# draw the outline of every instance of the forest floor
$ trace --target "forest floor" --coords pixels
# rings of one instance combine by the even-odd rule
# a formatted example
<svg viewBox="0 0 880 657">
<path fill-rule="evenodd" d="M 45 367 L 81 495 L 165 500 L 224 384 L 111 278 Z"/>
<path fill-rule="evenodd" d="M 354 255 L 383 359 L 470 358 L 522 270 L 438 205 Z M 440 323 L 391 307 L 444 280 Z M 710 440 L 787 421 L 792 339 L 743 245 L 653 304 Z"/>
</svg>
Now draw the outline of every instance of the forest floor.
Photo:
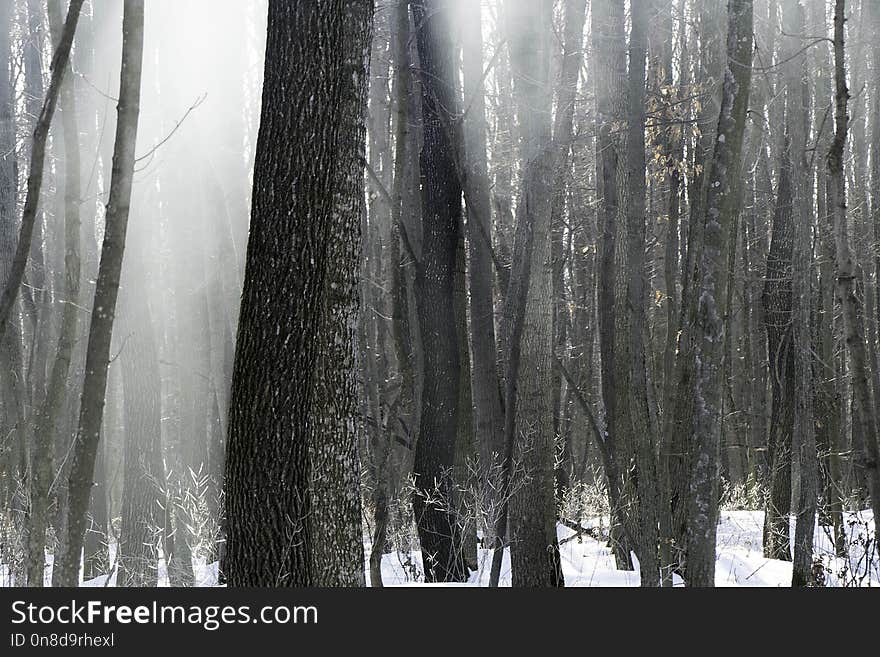
<svg viewBox="0 0 880 657">
<path fill-rule="evenodd" d="M 763 511 L 722 511 L 717 537 L 716 587 L 758 586 L 769 587 L 790 587 L 792 572 L 792 562 L 764 558 L 762 551 Z M 871 511 L 844 514 L 850 559 L 839 559 L 834 556 L 833 541 L 823 527 L 817 527 L 815 537 L 815 559 L 822 561 L 826 586 L 880 586 L 880 565 L 873 542 L 873 525 Z M 566 526 L 557 525 L 566 587 L 638 586 L 640 582 L 637 564 L 635 571 L 616 570 L 613 554 L 606 541 L 598 541 L 587 533 L 580 534 Z M 414 551 L 408 554 L 398 552 L 384 555 L 382 567 L 383 583 L 387 586 L 424 586 L 419 575 L 422 569 L 420 552 Z M 478 554 L 479 567 L 467 583 L 451 586 L 488 586 L 492 556 L 491 550 L 479 549 Z M 503 562 L 500 581 L 501 586 L 511 586 L 510 553 L 506 549 Z M 588 530 L 600 526 L 599 518 L 586 518 L 581 526 Z M 674 585 L 683 586 L 682 580 L 674 575 Z M 790 536 L 794 537 L 794 521 L 792 517 Z"/>
<path fill-rule="evenodd" d="M 791 562 L 764 558 L 762 552 L 763 511 L 722 511 L 717 537 L 716 587 L 758 586 L 769 587 L 786 587 L 790 585 L 792 569 Z M 581 526 L 588 531 L 578 532 L 564 525 L 557 525 L 566 587 L 639 586 L 640 580 L 637 564 L 635 571 L 623 571 L 616 568 L 613 554 L 606 541 L 593 538 L 592 534 L 604 534 L 608 518 L 585 518 Z M 846 512 L 845 521 L 849 559 L 835 558 L 832 540 L 826 528 L 817 526 L 815 536 L 815 561 L 821 561 L 826 587 L 880 586 L 880 565 L 873 542 L 873 519 L 870 511 Z M 492 555 L 492 550 L 480 548 L 478 552 L 478 568 L 466 583 L 428 585 L 423 582 L 421 553 L 417 550 L 397 551 L 384 555 L 382 565 L 383 582 L 385 586 L 488 586 Z M 217 562 L 209 563 L 197 557 L 192 560 L 196 587 L 217 586 Z M 86 587 L 116 587 L 116 572 L 83 582 Z M 501 586 L 511 586 L 510 553 L 507 549 L 504 556 L 500 582 Z M 169 586 L 164 561 L 160 559 L 159 586 Z M 6 565 L 0 565 L 0 586 L 9 586 L 9 574 Z M 51 582 L 52 558 L 49 554 L 46 572 L 46 586 Z M 116 544 L 110 544 L 110 559 L 113 563 Z M 674 585 L 683 586 L 682 580 L 675 575 Z M 369 585 L 369 568 L 365 562 L 366 578 Z M 791 536 L 794 537 L 794 519 L 791 520 Z M 365 545 L 365 554 L 369 555 L 369 545 Z"/>
</svg>

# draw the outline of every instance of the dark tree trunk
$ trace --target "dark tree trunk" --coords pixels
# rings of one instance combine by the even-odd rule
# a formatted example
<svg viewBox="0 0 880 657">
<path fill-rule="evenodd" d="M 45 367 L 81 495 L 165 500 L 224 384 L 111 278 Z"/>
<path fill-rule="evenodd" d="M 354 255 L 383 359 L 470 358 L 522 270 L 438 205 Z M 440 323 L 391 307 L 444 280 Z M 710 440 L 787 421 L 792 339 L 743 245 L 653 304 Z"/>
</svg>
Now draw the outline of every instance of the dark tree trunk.
<svg viewBox="0 0 880 657">
<path fill-rule="evenodd" d="M 624 469 L 632 472 L 636 505 L 631 514 L 631 524 L 637 528 L 638 545 L 634 545 L 639 561 L 642 586 L 657 586 L 659 582 L 657 485 L 654 440 L 650 418 L 645 339 L 647 332 L 646 320 L 647 290 L 645 254 L 646 240 L 645 73 L 649 6 L 646 0 L 634 0 L 632 7 L 632 24 L 630 36 L 628 88 L 627 127 L 621 139 L 625 156 L 624 166 L 618 169 L 619 215 L 622 226 L 618 226 L 615 291 L 616 317 L 614 354 L 616 395 L 614 421 L 623 453 L 629 461 Z"/>
<path fill-rule="evenodd" d="M 354 375 L 354 342 L 363 178 L 364 122 L 373 2 L 292 3 L 270 0 L 262 109 L 255 165 L 252 215 L 231 393 L 226 470 L 226 507 L 227 551 L 224 570 L 231 586 L 363 586 L 364 580 L 356 445 L 360 431 Z"/>
<path fill-rule="evenodd" d="M 457 110 L 454 78 L 456 74 L 450 28 L 451 0 L 424 0 L 412 4 L 421 74 L 422 93 L 423 142 L 420 157 L 423 226 L 422 253 L 416 276 L 417 307 L 424 354 L 421 419 L 413 469 L 415 488 L 412 501 L 422 549 L 426 581 L 461 581 L 467 578 L 467 569 L 458 547 L 460 542 L 455 512 L 452 470 L 454 463 L 458 423 L 460 375 L 459 342 L 454 295 L 456 253 L 461 225 L 461 187 L 455 164 L 452 118 Z"/>
<path fill-rule="evenodd" d="M 591 8 L 594 56 L 596 65 L 595 90 L 597 101 L 597 131 L 596 150 L 598 175 L 597 183 L 600 206 L 598 223 L 600 236 L 597 283 L 598 287 L 597 308 L 601 365 L 601 387 L 605 420 L 605 441 L 610 457 L 617 459 L 617 444 L 615 396 L 614 342 L 616 326 L 614 290 L 616 241 L 618 206 L 618 172 L 623 156 L 613 130 L 613 123 L 623 118 L 615 115 L 613 99 L 624 93 L 626 59 L 623 8 L 621 0 L 598 0 Z M 623 530 L 625 510 L 611 503 L 611 542 L 618 568 L 632 570 L 631 548 Z M 606 472 L 610 500 L 620 498 L 621 482 Z"/>
</svg>

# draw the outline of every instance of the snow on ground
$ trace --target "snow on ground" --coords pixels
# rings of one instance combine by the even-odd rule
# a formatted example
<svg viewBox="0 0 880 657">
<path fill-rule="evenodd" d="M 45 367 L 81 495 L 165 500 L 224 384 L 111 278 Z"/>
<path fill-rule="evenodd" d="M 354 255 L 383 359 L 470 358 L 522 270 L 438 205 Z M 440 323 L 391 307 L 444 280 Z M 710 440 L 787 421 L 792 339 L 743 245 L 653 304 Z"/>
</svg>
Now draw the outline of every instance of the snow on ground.
<svg viewBox="0 0 880 657">
<path fill-rule="evenodd" d="M 768 559 L 762 555 L 763 511 L 722 511 L 717 536 L 716 587 L 790 587 L 792 572 L 791 562 Z M 638 586 L 640 582 L 637 564 L 635 572 L 616 570 L 613 553 L 606 543 L 598 541 L 585 534 L 578 538 L 573 530 L 559 524 L 558 531 L 565 585 L 575 587 L 617 587 Z M 849 563 L 834 557 L 833 544 L 823 528 L 817 527 L 815 537 L 815 556 L 824 560 L 827 586 L 852 585 L 853 576 L 863 586 L 877 586 L 880 582 L 880 566 L 874 550 L 870 555 L 872 566 L 871 578 L 863 577 L 865 569 L 865 549 L 862 542 L 866 537 L 866 526 L 873 531 L 870 511 L 847 515 L 847 537 L 851 547 Z M 383 555 L 382 574 L 384 586 L 425 586 L 421 581 L 413 581 L 413 572 L 422 573 L 421 553 L 415 551 L 408 554 L 394 553 Z M 491 550 L 479 549 L 478 554 L 478 569 L 465 584 L 442 584 L 442 586 L 488 586 L 492 555 Z M 508 549 L 504 553 L 500 581 L 500 586 L 511 586 L 510 554 Z M 581 526 L 588 527 L 599 519 L 586 519 Z M 674 576 L 674 586 L 685 585 L 678 576 Z M 794 537 L 794 519 L 791 520 L 791 536 Z M 849 575 L 840 574 L 846 565 Z M 367 567 L 367 582 L 371 578 Z"/>
<path fill-rule="evenodd" d="M 722 511 L 717 536 L 716 587 L 786 587 L 790 585 L 792 570 L 791 562 L 764 558 L 761 547 L 763 516 L 762 511 Z M 873 520 L 870 511 L 845 513 L 849 560 L 834 557 L 833 543 L 823 527 L 816 528 L 814 556 L 823 561 L 827 586 L 880 586 L 880 564 L 873 543 Z M 635 571 L 620 571 L 616 569 L 612 552 L 605 542 L 598 541 L 586 534 L 579 536 L 566 526 L 558 525 L 558 534 L 566 587 L 621 587 L 638 586 L 640 582 L 637 563 Z M 388 586 L 427 586 L 421 580 L 423 571 L 420 551 L 394 552 L 383 556 L 382 567 L 383 585 Z M 472 573 L 468 582 L 459 584 L 438 584 L 432 586 L 488 586 L 492 555 L 491 550 L 479 549 L 478 554 L 479 569 Z M 218 564 L 195 558 L 193 562 L 196 586 L 208 587 L 217 585 Z M 116 569 L 108 576 L 103 576 L 83 582 L 82 587 L 116 586 Z M 500 580 L 501 586 L 511 586 L 510 551 L 505 549 Z M 164 558 L 159 559 L 159 587 L 169 586 Z M 0 568 L 0 586 L 9 586 L 8 568 L 3 564 Z M 51 580 L 52 555 L 47 555 L 46 584 Z M 369 545 L 365 545 L 365 565 L 367 584 L 370 579 L 368 561 Z M 599 517 L 582 521 L 582 526 L 600 525 Z M 115 544 L 110 545 L 110 562 L 115 563 Z M 675 575 L 674 586 L 683 586 L 682 580 Z M 866 563 L 870 563 L 870 578 L 866 574 Z M 791 520 L 791 536 L 794 537 L 794 519 Z"/>
</svg>

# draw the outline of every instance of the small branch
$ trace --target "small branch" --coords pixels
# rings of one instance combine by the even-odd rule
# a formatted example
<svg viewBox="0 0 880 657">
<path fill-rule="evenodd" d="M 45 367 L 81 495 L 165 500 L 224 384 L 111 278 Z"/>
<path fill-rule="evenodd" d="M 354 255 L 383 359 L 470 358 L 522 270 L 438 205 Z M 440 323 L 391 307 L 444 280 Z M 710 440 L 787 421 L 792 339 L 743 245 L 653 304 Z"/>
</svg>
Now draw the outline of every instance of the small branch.
<svg viewBox="0 0 880 657">
<path fill-rule="evenodd" d="M 185 111 L 183 115 L 176 123 L 173 129 L 161 140 L 157 143 L 148 151 L 143 155 L 134 159 L 135 163 L 139 162 L 150 157 L 163 145 L 168 142 L 181 126 L 189 115 L 192 112 L 204 102 L 207 96 L 207 92 L 198 97 L 190 107 Z"/>
</svg>

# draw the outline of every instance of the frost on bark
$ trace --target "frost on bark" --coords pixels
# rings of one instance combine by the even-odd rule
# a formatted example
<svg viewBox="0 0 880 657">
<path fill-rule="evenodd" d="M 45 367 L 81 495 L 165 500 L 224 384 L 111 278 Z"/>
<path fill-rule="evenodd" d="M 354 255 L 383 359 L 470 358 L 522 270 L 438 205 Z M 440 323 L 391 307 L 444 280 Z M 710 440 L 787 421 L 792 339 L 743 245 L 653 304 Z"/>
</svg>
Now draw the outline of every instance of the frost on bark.
<svg viewBox="0 0 880 657">
<path fill-rule="evenodd" d="M 358 261 L 360 248 L 367 69 L 373 7 L 371 0 L 294 3 L 270 0 L 263 98 L 255 167 L 251 225 L 231 393 L 226 468 L 227 578 L 231 586 L 360 586 L 364 584 L 357 448 L 360 426 L 354 376 Z"/>
<path fill-rule="evenodd" d="M 690 586 L 714 586 L 716 532 L 719 480 L 718 461 L 720 445 L 724 331 L 723 310 L 726 306 L 728 242 L 737 209 L 737 196 L 741 154 L 750 88 L 753 45 L 753 0 L 730 0 L 728 6 L 727 65 L 724 76 L 720 114 L 707 181 L 702 250 L 696 257 L 699 284 L 694 291 L 697 295 L 696 340 L 696 382 L 694 398 L 694 458 L 690 487 L 687 542 L 687 581 Z"/>
</svg>

